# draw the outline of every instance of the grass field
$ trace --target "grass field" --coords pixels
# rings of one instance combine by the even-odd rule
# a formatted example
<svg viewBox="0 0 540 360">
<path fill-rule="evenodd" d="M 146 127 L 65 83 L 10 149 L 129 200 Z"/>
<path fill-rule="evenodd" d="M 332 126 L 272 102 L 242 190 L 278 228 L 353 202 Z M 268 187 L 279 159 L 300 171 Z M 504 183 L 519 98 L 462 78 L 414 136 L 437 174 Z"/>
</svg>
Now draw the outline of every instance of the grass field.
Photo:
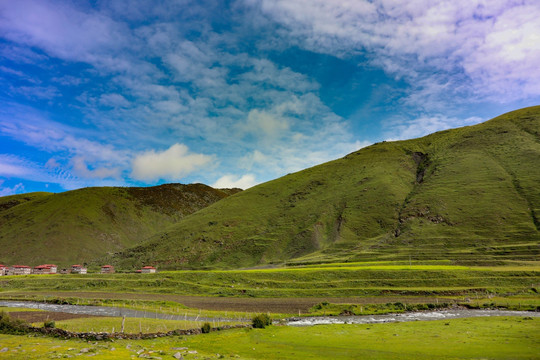
<svg viewBox="0 0 540 360">
<path fill-rule="evenodd" d="M 254 312 L 270 312 L 274 318 L 303 315 L 338 315 L 345 312 L 360 315 L 422 310 L 459 305 L 475 308 L 505 308 L 513 310 L 540 310 L 540 267 L 536 265 L 497 267 L 468 267 L 444 264 L 412 265 L 371 264 L 341 264 L 270 269 L 224 271 L 166 271 L 155 274 L 121 274 L 53 275 L 5 277 L 0 284 L 0 298 L 66 302 L 70 304 L 116 306 L 138 310 L 183 316 L 201 316 L 213 318 L 249 319 Z"/>
<path fill-rule="evenodd" d="M 155 319 L 126 318 L 124 322 L 124 332 L 136 334 L 139 333 L 147 333 L 166 332 L 179 329 L 183 330 L 199 328 L 204 324 L 204 321 L 165 320 Z M 74 332 L 120 332 L 122 324 L 122 317 L 93 317 L 91 318 L 83 318 L 60 321 L 55 321 L 55 327 Z M 238 322 L 224 322 L 217 319 L 209 322 L 212 327 L 218 327 L 224 325 L 234 325 Z M 34 326 L 43 326 L 43 323 L 35 323 Z"/>
<path fill-rule="evenodd" d="M 145 293 L 237 297 L 342 297 L 391 295 L 402 296 L 451 296 L 483 294 L 511 294 L 535 291 L 540 285 L 540 266 L 508 267 L 469 267 L 446 265 L 374 265 L 372 266 L 301 267 L 259 270 L 223 271 L 166 271 L 155 274 L 96 274 L 63 276 L 59 275 L 38 275 L 5 277 L 0 284 L 0 296 L 4 297 L 13 291 L 91 291 L 135 293 L 140 292 Z"/>
<path fill-rule="evenodd" d="M 453 359 L 537 359 L 540 346 L 540 318 L 531 319 L 512 317 L 493 317 L 405 323 L 358 325 L 326 325 L 299 328 L 280 326 L 273 326 L 263 329 L 221 331 L 203 335 L 165 338 L 150 340 L 88 343 L 83 341 L 27 336 L 0 335 L 0 348 L 8 348 L 0 354 L 0 359 L 31 359 L 60 358 L 79 355 L 84 358 L 90 355 L 100 359 L 114 359 L 136 357 L 142 354 L 167 359 L 179 351 L 186 359 L 229 358 L 252 359 Z"/>
</svg>

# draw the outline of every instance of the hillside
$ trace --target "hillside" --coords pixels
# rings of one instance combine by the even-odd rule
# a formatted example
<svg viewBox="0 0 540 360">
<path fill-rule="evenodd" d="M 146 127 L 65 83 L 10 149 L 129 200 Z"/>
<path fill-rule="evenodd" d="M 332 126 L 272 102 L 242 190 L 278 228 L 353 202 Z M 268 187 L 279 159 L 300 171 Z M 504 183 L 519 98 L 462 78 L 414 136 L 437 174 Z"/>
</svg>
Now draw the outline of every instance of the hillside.
<svg viewBox="0 0 540 360">
<path fill-rule="evenodd" d="M 0 197 L 0 263 L 8 264 L 19 263 L 31 265 L 42 263 L 55 263 L 59 265 L 88 262 L 94 258 L 132 246 L 161 230 L 177 222 L 185 216 L 203 208 L 238 191 L 234 189 L 219 190 L 200 184 L 187 185 L 177 184 L 169 184 L 148 188 L 124 188 L 112 187 L 86 188 L 57 194 L 47 193 L 34 193 Z"/>
<path fill-rule="evenodd" d="M 125 267 L 138 266 L 143 263 L 152 263 L 162 268 L 243 267 L 269 263 L 309 263 L 339 261 L 399 261 L 446 259 L 459 263 L 505 263 L 538 261 L 540 252 L 540 106 L 514 111 L 478 125 L 439 132 L 422 138 L 404 141 L 378 143 L 336 160 L 259 185 L 228 198 L 187 217 L 169 229 L 153 236 L 147 242 L 115 255 L 111 260 Z"/>
</svg>

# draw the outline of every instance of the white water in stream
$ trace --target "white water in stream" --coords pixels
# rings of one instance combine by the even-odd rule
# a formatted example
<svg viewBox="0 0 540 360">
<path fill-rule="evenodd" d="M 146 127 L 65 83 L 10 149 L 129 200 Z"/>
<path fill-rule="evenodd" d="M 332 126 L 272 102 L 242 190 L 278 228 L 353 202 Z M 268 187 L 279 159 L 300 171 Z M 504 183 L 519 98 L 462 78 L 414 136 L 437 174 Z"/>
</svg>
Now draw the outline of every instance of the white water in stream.
<svg viewBox="0 0 540 360">
<path fill-rule="evenodd" d="M 333 316 L 311 317 L 302 317 L 287 319 L 287 325 L 292 326 L 308 326 L 326 324 L 362 324 L 396 322 L 439 320 L 457 318 L 475 317 L 500 316 L 540 317 L 540 312 L 515 311 L 499 310 L 481 310 L 454 309 L 450 310 L 443 310 L 394 314 L 355 316 Z M 47 311 L 115 317 L 150 318 L 169 320 L 190 320 L 209 321 L 216 320 L 200 317 L 164 314 L 160 313 L 140 311 L 123 308 L 99 306 L 63 305 L 25 301 L 0 301 L 0 306 L 38 309 Z M 240 319 L 222 319 L 221 317 L 220 321 L 237 321 Z M 250 319 L 242 319 L 248 321 Z"/>
<path fill-rule="evenodd" d="M 414 312 L 394 314 L 355 316 L 315 317 L 302 317 L 289 319 L 287 324 L 290 326 L 307 326 L 327 324 L 363 324 L 380 323 L 397 322 L 420 321 L 439 320 L 457 318 L 479 317 L 500 316 L 540 317 L 540 313 L 536 312 L 497 310 L 483 310 L 455 309 L 450 310 L 444 310 L 430 311 Z"/>
</svg>

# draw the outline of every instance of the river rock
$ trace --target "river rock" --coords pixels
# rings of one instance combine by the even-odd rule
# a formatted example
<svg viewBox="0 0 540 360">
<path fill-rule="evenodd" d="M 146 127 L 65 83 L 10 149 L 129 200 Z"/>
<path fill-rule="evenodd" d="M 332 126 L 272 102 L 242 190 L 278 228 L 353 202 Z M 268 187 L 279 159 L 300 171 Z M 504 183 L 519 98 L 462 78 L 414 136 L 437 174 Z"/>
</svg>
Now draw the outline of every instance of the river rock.
<svg viewBox="0 0 540 360">
<path fill-rule="evenodd" d="M 176 352 L 178 353 L 173 354 L 173 358 L 177 359 L 178 360 L 182 360 L 183 358 L 182 354 L 180 352 Z"/>
</svg>

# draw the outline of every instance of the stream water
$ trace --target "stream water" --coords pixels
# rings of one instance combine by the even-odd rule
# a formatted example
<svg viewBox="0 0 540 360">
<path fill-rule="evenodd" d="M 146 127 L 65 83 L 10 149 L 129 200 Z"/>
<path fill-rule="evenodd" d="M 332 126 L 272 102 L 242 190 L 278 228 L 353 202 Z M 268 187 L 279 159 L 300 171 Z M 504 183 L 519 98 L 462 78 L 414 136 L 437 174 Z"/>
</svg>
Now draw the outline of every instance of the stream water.
<svg viewBox="0 0 540 360">
<path fill-rule="evenodd" d="M 515 311 L 499 310 L 481 310 L 455 309 L 450 310 L 445 310 L 378 315 L 354 316 L 333 316 L 305 317 L 291 318 L 287 320 L 287 325 L 292 326 L 308 326 L 324 324 L 362 324 L 396 322 L 439 320 L 457 318 L 499 316 L 540 317 L 540 312 Z M 169 320 L 211 321 L 216 319 L 209 318 L 177 315 L 173 315 L 114 307 L 96 306 L 66 305 L 53 304 L 25 301 L 0 301 L 0 306 L 38 309 L 47 311 L 104 316 L 112 317 L 149 318 Z M 237 321 L 240 319 L 219 319 L 219 321 Z"/>
<path fill-rule="evenodd" d="M 306 317 L 301 317 L 289 319 L 287 323 L 290 326 L 307 326 L 327 324 L 362 324 L 381 323 L 396 322 L 419 321 L 440 320 L 447 319 L 476 317 L 505 316 L 540 317 L 540 313 L 536 312 L 497 310 L 485 310 L 453 309 L 451 310 L 443 310 L 419 312 L 413 312 L 397 314 L 372 315 L 358 316 Z"/>
<path fill-rule="evenodd" d="M 99 306 L 68 305 L 64 304 L 53 304 L 28 301 L 4 301 L 0 300 L 0 311 L 2 306 L 6 307 L 23 308 L 28 308 L 54 312 L 60 312 L 74 314 L 78 314 L 93 315 L 111 317 L 146 318 L 169 320 L 207 321 L 211 322 L 211 321 L 219 319 L 181 315 L 175 315 L 129 309 L 117 307 Z M 232 321 L 237 321 L 240 319 L 226 319 L 220 318 L 219 321 L 225 322 Z"/>
</svg>

